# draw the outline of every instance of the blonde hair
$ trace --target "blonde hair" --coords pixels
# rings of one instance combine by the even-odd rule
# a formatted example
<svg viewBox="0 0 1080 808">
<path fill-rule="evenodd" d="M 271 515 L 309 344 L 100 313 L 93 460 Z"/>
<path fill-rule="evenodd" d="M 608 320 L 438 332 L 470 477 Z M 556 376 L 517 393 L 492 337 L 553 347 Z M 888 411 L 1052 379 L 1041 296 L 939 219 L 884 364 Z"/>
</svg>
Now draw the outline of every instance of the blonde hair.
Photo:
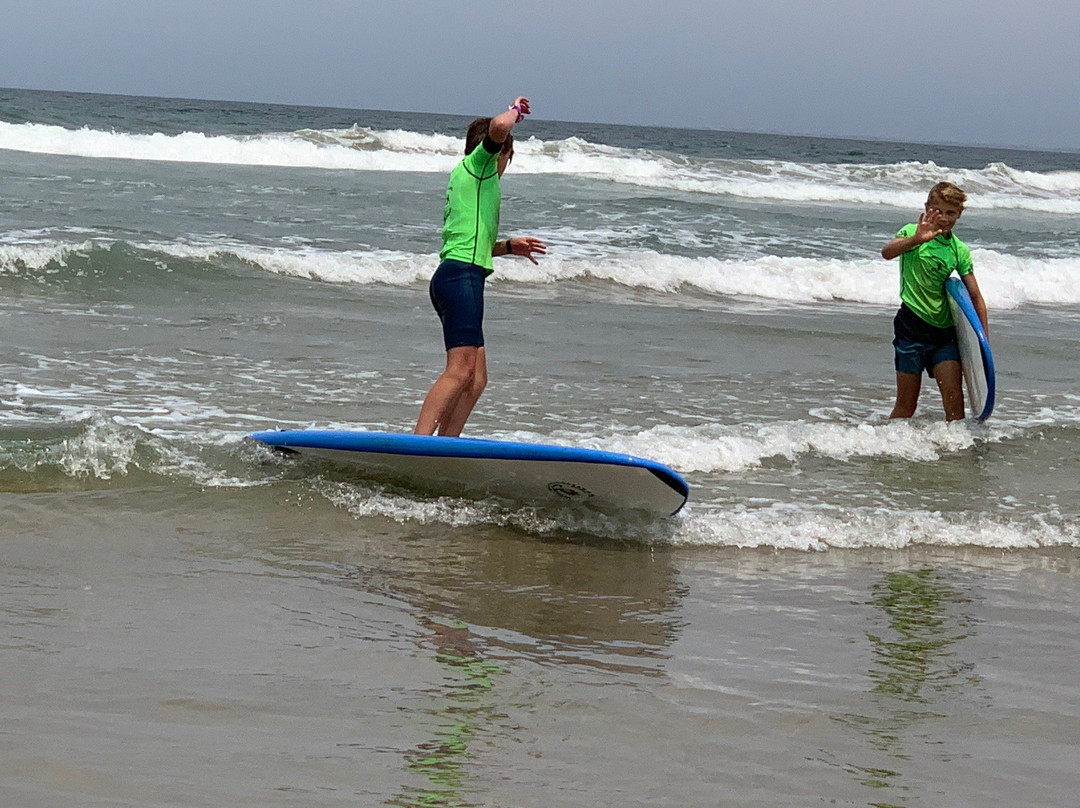
<svg viewBox="0 0 1080 808">
<path fill-rule="evenodd" d="M 965 192 L 953 183 L 947 182 L 939 182 L 930 189 L 927 200 L 927 204 L 932 204 L 935 200 L 963 208 L 967 200 L 967 196 Z"/>
</svg>

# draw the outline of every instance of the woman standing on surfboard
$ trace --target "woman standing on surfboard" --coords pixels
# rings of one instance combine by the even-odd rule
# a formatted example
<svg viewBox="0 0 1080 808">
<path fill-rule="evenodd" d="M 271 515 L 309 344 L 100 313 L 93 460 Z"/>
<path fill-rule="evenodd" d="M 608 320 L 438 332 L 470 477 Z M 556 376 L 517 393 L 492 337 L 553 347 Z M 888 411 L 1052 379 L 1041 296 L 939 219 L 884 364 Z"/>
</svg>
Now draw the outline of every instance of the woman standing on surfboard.
<svg viewBox="0 0 1080 808">
<path fill-rule="evenodd" d="M 961 214 L 967 198 L 965 193 L 953 183 L 938 182 L 930 191 L 918 223 L 905 225 L 881 250 L 884 259 L 901 258 L 901 306 L 894 319 L 894 338 L 897 393 L 891 418 L 909 418 L 915 413 L 921 388 L 921 375 L 924 369 L 939 385 L 947 422 L 964 418 L 962 367 L 952 317 L 946 296 L 945 281 L 955 270 L 964 283 L 985 332 L 989 334 L 986 306 L 975 277 L 969 248 L 951 232 Z"/>
<path fill-rule="evenodd" d="M 486 359 L 482 329 L 484 281 L 493 270 L 492 257 L 519 254 L 538 264 L 534 254 L 545 254 L 546 246 L 533 237 L 519 237 L 497 240 L 501 197 L 500 178 L 514 157 L 512 128 L 531 112 L 528 100 L 519 96 L 508 110 L 492 118 L 475 119 L 467 130 L 464 159 L 451 171 L 444 210 L 443 246 L 440 252 L 441 262 L 429 284 L 430 299 L 441 321 L 447 357 L 445 369 L 426 396 L 414 432 L 425 435 L 458 436 L 487 383 Z"/>
</svg>

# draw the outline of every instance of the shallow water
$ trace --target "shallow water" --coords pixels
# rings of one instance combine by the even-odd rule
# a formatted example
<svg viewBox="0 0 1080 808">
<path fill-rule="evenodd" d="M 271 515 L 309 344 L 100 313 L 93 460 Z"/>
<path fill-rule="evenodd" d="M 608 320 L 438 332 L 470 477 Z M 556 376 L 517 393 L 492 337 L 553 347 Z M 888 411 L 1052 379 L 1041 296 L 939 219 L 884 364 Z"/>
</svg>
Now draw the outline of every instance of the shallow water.
<svg viewBox="0 0 1080 808">
<path fill-rule="evenodd" d="M 487 290 L 490 383 L 466 434 L 625 451 L 672 465 L 691 483 L 691 501 L 676 519 L 652 522 L 425 496 L 278 459 L 242 438 L 255 429 L 316 426 L 408 431 L 443 357 L 425 289 L 435 258 L 446 173 L 459 150 L 459 118 L 2 91 L 0 95 L 0 338 L 5 346 L 0 384 L 0 644 L 0 803 L 16 805 L 740 805 L 1068 805 L 1080 784 L 1076 771 L 1080 412 L 1075 347 L 1080 311 L 1080 181 L 1074 155 L 532 122 L 504 184 L 503 229 L 545 237 L 552 249 L 541 267 L 501 260 Z M 991 420 L 944 425 L 931 389 L 911 423 L 889 423 L 895 267 L 874 256 L 944 173 L 973 194 L 958 233 L 970 243 L 989 308 L 999 396 Z"/>
<path fill-rule="evenodd" d="M 1078 639 L 1075 553 L 946 549 L 791 551 L 658 547 L 569 536 L 544 541 L 515 528 L 355 518 L 297 485 L 231 492 L 131 490 L 3 496 L 21 529 L 4 540 L 5 734 L 0 793 L 12 804 L 448 805 L 803 805 L 809 801 L 861 805 L 1067 804 L 1078 783 L 1075 765 L 1077 715 L 1072 657 Z"/>
</svg>

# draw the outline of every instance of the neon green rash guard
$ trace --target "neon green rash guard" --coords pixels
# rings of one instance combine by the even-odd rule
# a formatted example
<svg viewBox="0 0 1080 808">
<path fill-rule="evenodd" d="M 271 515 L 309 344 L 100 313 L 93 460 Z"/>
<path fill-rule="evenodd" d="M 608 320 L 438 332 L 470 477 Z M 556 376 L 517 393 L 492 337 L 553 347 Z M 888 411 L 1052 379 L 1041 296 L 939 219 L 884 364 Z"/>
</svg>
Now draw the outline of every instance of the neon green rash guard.
<svg viewBox="0 0 1080 808">
<path fill-rule="evenodd" d="M 940 328 L 954 325 L 944 288 L 945 281 L 955 270 L 961 277 L 974 271 L 969 247 L 951 233 L 949 237 L 939 236 L 902 254 L 900 258 L 900 295 L 903 302 L 927 323 Z M 907 238 L 915 234 L 917 224 L 909 224 L 899 230 L 896 237 Z"/>
<path fill-rule="evenodd" d="M 497 165 L 501 145 L 485 137 L 483 142 L 461 160 L 450 174 L 444 211 L 443 246 L 439 258 L 456 260 L 482 267 L 487 275 L 493 272 L 492 251 L 498 232 L 501 194 Z"/>
</svg>

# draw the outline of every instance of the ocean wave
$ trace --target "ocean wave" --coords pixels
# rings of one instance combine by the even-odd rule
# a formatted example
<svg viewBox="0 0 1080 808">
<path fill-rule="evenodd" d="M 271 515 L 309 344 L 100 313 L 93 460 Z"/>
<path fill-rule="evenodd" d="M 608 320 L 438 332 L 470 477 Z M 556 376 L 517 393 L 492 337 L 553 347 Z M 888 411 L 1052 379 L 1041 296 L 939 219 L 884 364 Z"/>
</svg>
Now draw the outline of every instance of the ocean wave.
<svg viewBox="0 0 1080 808">
<path fill-rule="evenodd" d="M 1080 408 L 1064 410 L 1036 412 L 1015 421 L 989 425 L 902 422 L 870 424 L 801 421 L 745 426 L 658 427 L 605 439 L 601 448 L 646 456 L 674 466 L 691 479 L 691 501 L 676 518 L 661 520 L 524 506 L 495 500 L 421 496 L 375 482 L 344 480 L 336 474 L 317 474 L 269 457 L 234 429 L 200 427 L 198 440 L 183 430 L 166 433 L 96 411 L 56 423 L 32 420 L 0 429 L 0 490 L 25 492 L 77 487 L 84 489 L 173 485 L 203 489 L 235 489 L 300 483 L 358 519 L 383 518 L 405 523 L 508 527 L 534 535 L 563 538 L 574 534 L 650 544 L 816 551 L 840 548 L 900 549 L 914 545 L 1008 549 L 1080 547 L 1080 527 L 1062 514 L 1012 511 L 945 513 L 867 504 L 849 507 L 799 501 L 731 504 L 725 501 L 708 501 L 710 484 L 694 480 L 700 474 L 742 474 L 777 458 L 796 465 L 813 456 L 844 462 L 862 458 L 890 458 L 925 464 L 993 442 L 1040 440 L 1048 426 L 1074 431 L 1080 423 Z M 535 435 L 518 432 L 492 437 L 598 448 L 597 437 L 583 434 Z"/>
<path fill-rule="evenodd" d="M 902 549 L 915 546 L 962 547 L 1014 550 L 1080 546 L 1080 531 L 1075 524 L 1055 523 L 1039 517 L 1023 520 L 965 514 L 953 517 L 926 511 L 898 511 L 876 508 L 842 509 L 826 506 L 775 505 L 767 507 L 703 507 L 691 501 L 677 516 L 668 520 L 644 520 L 584 512 L 551 512 L 537 508 L 510 506 L 494 500 L 477 501 L 446 497 L 424 499 L 401 494 L 390 488 L 320 480 L 318 491 L 332 504 L 348 511 L 355 519 L 383 518 L 402 523 L 436 524 L 454 527 L 491 526 L 520 530 L 533 535 L 564 538 L 578 534 L 612 540 L 645 544 L 818 552 L 833 549 Z"/>
<path fill-rule="evenodd" d="M 607 450 L 651 458 L 687 474 L 739 474 L 777 461 L 794 465 L 814 457 L 846 462 L 867 459 L 894 459 L 917 463 L 933 463 L 945 457 L 991 444 L 1028 437 L 1034 438 L 1048 427 L 1080 427 L 1080 408 L 1065 406 L 1055 410 L 982 423 L 967 421 L 948 423 L 941 421 L 884 420 L 873 422 L 831 418 L 764 423 L 728 424 L 705 424 L 690 426 L 661 425 L 632 434 L 615 434 L 602 438 L 593 435 L 571 434 L 556 436 L 560 442 L 585 448 Z M 552 437 L 516 432 L 497 436 L 502 439 L 523 442 L 551 442 Z"/>
<path fill-rule="evenodd" d="M 91 240 L 80 242 L 45 241 L 39 242 L 0 241 L 0 274 L 16 275 L 41 273 L 47 270 L 54 273 L 66 266 L 69 258 L 87 254 L 96 247 Z"/>
<path fill-rule="evenodd" d="M 299 248 L 268 248 L 237 244 L 162 242 L 134 243 L 101 239 L 92 239 L 79 242 L 54 241 L 23 243 L 0 242 L 0 278 L 10 276 L 41 285 L 90 282 L 95 278 L 102 282 L 122 276 L 155 286 L 168 282 L 180 283 L 186 274 L 199 274 L 201 280 L 212 282 L 202 276 L 209 266 L 226 270 L 241 267 L 252 268 L 276 275 L 335 283 L 365 285 L 378 283 L 397 286 L 407 286 L 428 279 L 438 261 L 438 256 L 391 251 L 324 251 Z"/>
<path fill-rule="evenodd" d="M 137 430 L 126 429 L 99 418 L 82 423 L 63 423 L 53 426 L 37 426 L 32 422 L 15 428 L 7 427 L 0 435 L 0 479 L 20 475 L 29 478 L 18 486 L 20 490 L 55 487 L 57 479 L 86 480 L 93 482 L 106 482 L 144 470 L 151 461 L 152 452 L 148 451 Z"/>
<path fill-rule="evenodd" d="M 833 549 L 902 549 L 917 546 L 940 547 L 972 547 L 1003 550 L 1015 550 L 1080 546 L 1080 528 L 1068 522 L 1054 523 L 1041 518 L 1015 519 L 968 514 L 951 516 L 925 511 L 900 512 L 882 509 L 843 509 L 821 506 L 813 508 L 781 505 L 764 508 L 696 509 L 688 506 L 682 522 L 671 538 L 673 544 L 804 551 L 823 551 Z"/>
<path fill-rule="evenodd" d="M 690 157 L 654 150 L 613 147 L 574 137 L 549 142 L 532 137 L 518 140 L 515 173 L 581 176 L 658 190 L 733 197 L 750 201 L 820 204 L 883 205 L 916 210 L 924 200 L 927 187 L 945 176 L 971 192 L 970 209 L 1013 209 L 1063 215 L 1080 214 L 1080 171 L 1031 172 L 1014 169 L 1004 163 L 992 163 L 981 169 L 953 169 L 930 162 L 904 162 L 885 165 L 809 163 L 762 159 L 725 159 Z M 365 171 L 448 172 L 459 158 L 463 140 L 445 135 L 401 130 L 375 130 L 358 126 L 337 130 L 311 130 L 243 136 L 211 135 L 193 131 L 175 135 L 123 133 L 85 128 L 75 130 L 47 124 L 0 122 L 0 149 L 77 157 Z"/>
<path fill-rule="evenodd" d="M 538 266 L 525 261 L 500 261 L 489 282 L 494 289 L 516 285 L 596 282 L 674 297 L 686 293 L 796 305 L 833 301 L 893 307 L 898 299 L 896 265 L 871 255 L 855 260 L 770 256 L 740 259 L 676 256 L 645 250 L 628 252 L 613 245 L 606 248 L 593 242 L 587 252 L 570 245 L 555 247 Z M 212 266 L 223 268 L 245 266 L 275 275 L 342 284 L 407 286 L 427 282 L 438 261 L 437 255 L 388 250 L 333 251 L 302 247 L 274 248 L 235 243 L 123 242 L 94 239 L 76 242 L 51 241 L 18 243 L 0 240 L 0 276 L 14 276 L 44 284 L 120 272 L 138 273 L 142 267 L 145 283 L 155 284 Z M 1071 306 L 1080 303 L 1080 258 L 1027 258 L 978 249 L 972 251 L 981 289 L 993 310 L 1011 310 L 1027 305 Z"/>
<path fill-rule="evenodd" d="M 973 448 L 976 444 L 1001 438 L 1001 433 L 988 433 L 982 428 L 974 429 L 965 422 L 955 423 L 913 424 L 907 421 L 885 422 L 879 424 L 794 421 L 756 425 L 705 425 L 693 427 L 659 426 L 631 438 L 615 439 L 608 447 L 616 451 L 641 452 L 688 473 L 744 472 L 769 461 L 782 460 L 792 464 L 809 455 L 845 461 L 861 458 L 892 458 L 916 462 L 933 462 L 945 455 Z"/>
<path fill-rule="evenodd" d="M 599 435 L 592 432 L 566 431 L 542 434 L 521 430 L 491 433 L 485 437 L 515 442 L 553 444 L 649 457 L 687 474 L 739 474 L 777 462 L 794 466 L 816 457 L 847 463 L 867 459 L 889 459 L 932 464 L 948 456 L 1010 441 L 1042 440 L 1047 430 L 1066 429 L 1072 441 L 1080 424 L 1080 405 L 1067 399 L 1053 407 L 1019 411 L 984 423 L 907 420 L 865 420 L 830 411 L 809 414 L 809 418 L 765 423 L 670 425 Z M 245 433 L 235 424 L 263 422 L 259 416 L 225 412 L 218 407 L 186 401 L 149 401 L 143 414 L 130 407 L 89 406 L 87 390 L 42 390 L 17 384 L 5 394 L 0 443 L 0 465 L 30 471 L 40 465 L 55 466 L 71 476 L 106 479 L 140 469 L 162 473 L 190 468 L 191 457 L 206 447 L 231 453 Z M 60 420 L 55 425 L 39 428 L 40 419 L 47 410 Z M 325 428 L 349 428 L 348 424 L 330 424 Z M 191 442 L 192 430 L 198 430 L 199 441 Z"/>
<path fill-rule="evenodd" d="M 234 431 L 208 430 L 203 433 L 203 440 L 195 441 L 128 422 L 120 417 L 109 418 L 101 411 L 87 411 L 80 408 L 55 422 L 43 422 L 39 413 L 29 411 L 22 415 L 6 413 L 0 436 L 0 490 L 32 491 L 62 488 L 130 487 L 148 484 L 159 485 L 165 480 L 206 488 L 242 488 L 266 484 L 266 480 L 243 458 L 238 458 L 234 448 L 242 442 L 242 435 Z"/>
<path fill-rule="evenodd" d="M 946 177 L 969 192 L 969 210 L 1022 210 L 1055 215 L 1074 215 L 1080 212 L 1080 172 L 1061 171 L 1042 174 L 1015 170 L 1001 163 L 991 164 L 982 169 L 953 169 L 930 162 L 906 162 L 882 165 L 807 163 L 773 160 L 733 160 L 675 161 L 664 156 L 623 154 L 619 155 L 596 155 L 591 162 L 594 170 L 580 173 L 606 176 L 615 182 L 663 190 L 732 197 L 750 201 L 808 204 L 830 204 L 896 207 L 909 210 L 922 208 L 928 187 Z M 515 165 L 515 171 L 531 172 L 531 158 Z"/>
<path fill-rule="evenodd" d="M 151 161 L 372 171 L 386 170 L 444 172 L 452 168 L 457 159 L 451 147 L 452 139 L 435 135 L 421 136 L 427 148 L 410 148 L 408 144 L 417 139 L 408 132 L 397 138 L 392 133 L 366 138 L 359 129 L 356 136 L 350 136 L 351 130 L 321 133 L 304 130 L 299 132 L 250 136 L 207 135 L 198 131 L 174 135 L 113 132 L 86 128 L 75 130 L 44 124 L 13 124 L 0 122 L 0 149 L 65 156 Z"/>
</svg>

